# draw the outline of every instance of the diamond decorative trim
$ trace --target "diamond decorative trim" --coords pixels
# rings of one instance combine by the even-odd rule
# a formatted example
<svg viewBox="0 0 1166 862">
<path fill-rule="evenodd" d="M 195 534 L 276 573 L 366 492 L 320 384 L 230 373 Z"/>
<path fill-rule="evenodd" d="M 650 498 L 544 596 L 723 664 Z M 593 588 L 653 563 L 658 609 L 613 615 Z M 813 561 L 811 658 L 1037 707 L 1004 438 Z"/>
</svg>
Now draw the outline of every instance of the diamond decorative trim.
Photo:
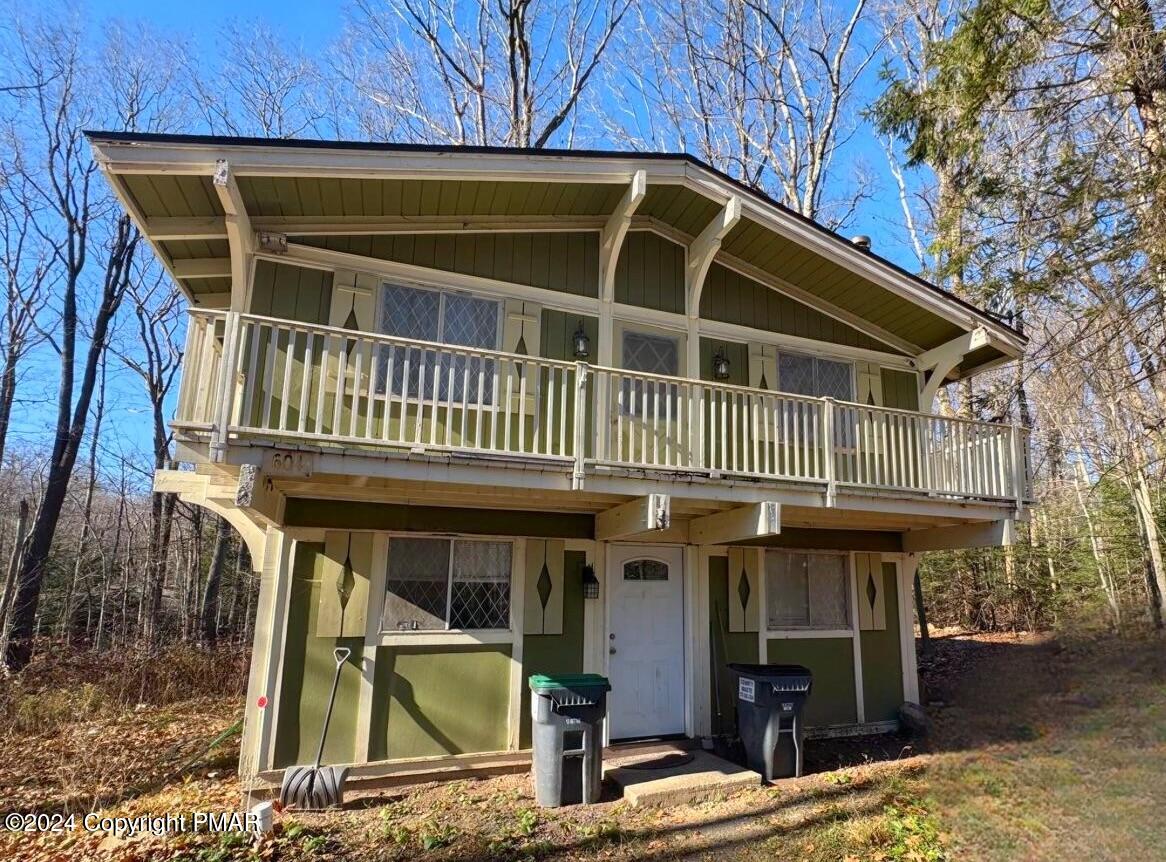
<svg viewBox="0 0 1166 862">
<path fill-rule="evenodd" d="M 868 580 L 866 586 L 866 595 L 870 606 L 872 610 L 875 608 L 875 604 L 877 597 L 877 588 L 872 574 L 868 574 Z"/>
<path fill-rule="evenodd" d="M 537 578 L 536 587 L 542 609 L 546 609 L 553 587 L 547 564 L 544 560 L 538 579 Z"/>
<path fill-rule="evenodd" d="M 742 610 L 747 609 L 749 598 L 751 594 L 751 588 L 746 570 L 743 567 L 740 573 L 737 591 Z"/>
</svg>

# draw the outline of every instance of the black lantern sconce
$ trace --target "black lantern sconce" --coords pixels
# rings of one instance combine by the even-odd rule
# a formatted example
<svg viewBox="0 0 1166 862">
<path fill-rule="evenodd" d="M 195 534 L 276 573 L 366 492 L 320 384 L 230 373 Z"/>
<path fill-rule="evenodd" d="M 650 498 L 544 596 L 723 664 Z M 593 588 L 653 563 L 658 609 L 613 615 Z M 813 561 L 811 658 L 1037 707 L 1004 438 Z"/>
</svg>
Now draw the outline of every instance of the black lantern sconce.
<svg viewBox="0 0 1166 862">
<path fill-rule="evenodd" d="M 590 339 L 585 331 L 583 321 L 580 320 L 572 338 L 573 344 L 573 353 L 576 359 L 582 360 L 588 358 L 590 354 Z"/>
<path fill-rule="evenodd" d="M 731 373 L 731 365 L 730 361 L 726 355 L 724 346 L 722 344 L 717 350 L 712 359 L 712 368 L 713 378 L 720 381 L 729 380 Z"/>
<path fill-rule="evenodd" d="M 589 564 L 585 564 L 582 568 L 582 581 L 583 595 L 585 599 L 598 599 L 600 594 L 600 583 L 595 574 L 594 567 Z"/>
</svg>

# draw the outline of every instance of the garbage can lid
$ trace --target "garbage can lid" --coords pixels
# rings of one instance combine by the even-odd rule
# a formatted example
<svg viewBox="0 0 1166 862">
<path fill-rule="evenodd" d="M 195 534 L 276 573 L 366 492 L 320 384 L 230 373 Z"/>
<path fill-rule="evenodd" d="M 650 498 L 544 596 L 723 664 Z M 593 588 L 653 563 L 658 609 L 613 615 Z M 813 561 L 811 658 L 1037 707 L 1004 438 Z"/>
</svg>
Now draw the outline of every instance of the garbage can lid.
<svg viewBox="0 0 1166 862">
<path fill-rule="evenodd" d="M 764 679 L 775 678 L 800 677 L 812 677 L 811 671 L 804 666 L 788 664 L 764 664 L 730 663 L 728 666 L 730 670 L 742 675 Z"/>
<path fill-rule="evenodd" d="M 567 674 L 537 674 L 530 676 L 528 681 L 530 689 L 537 693 L 550 692 L 563 689 L 575 690 L 586 689 L 590 690 L 611 691 L 610 681 L 605 677 L 598 674 L 569 673 Z"/>
</svg>

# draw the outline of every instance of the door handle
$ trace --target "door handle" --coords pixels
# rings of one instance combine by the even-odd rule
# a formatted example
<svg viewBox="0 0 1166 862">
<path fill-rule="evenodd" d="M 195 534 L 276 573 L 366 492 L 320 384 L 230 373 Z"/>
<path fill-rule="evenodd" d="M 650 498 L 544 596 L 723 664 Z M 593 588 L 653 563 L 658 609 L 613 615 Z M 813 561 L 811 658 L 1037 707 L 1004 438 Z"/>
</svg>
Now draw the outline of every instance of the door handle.
<svg viewBox="0 0 1166 862">
<path fill-rule="evenodd" d="M 617 653 L 617 649 L 613 646 L 609 648 L 609 655 L 613 655 Z"/>
</svg>

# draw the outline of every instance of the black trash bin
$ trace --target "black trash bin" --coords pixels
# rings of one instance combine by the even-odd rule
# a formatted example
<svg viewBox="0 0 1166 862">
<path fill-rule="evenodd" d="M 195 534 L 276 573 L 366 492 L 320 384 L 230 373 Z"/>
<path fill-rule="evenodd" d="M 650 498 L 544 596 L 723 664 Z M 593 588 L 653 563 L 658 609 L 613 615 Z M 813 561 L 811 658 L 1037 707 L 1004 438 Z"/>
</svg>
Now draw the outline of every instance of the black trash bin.
<svg viewBox="0 0 1166 862">
<path fill-rule="evenodd" d="M 737 705 L 738 730 L 744 748 L 748 767 L 761 774 L 765 782 L 784 777 L 801 776 L 803 763 L 803 711 L 812 687 L 812 673 L 801 665 L 774 665 L 733 663 L 728 668 L 738 676 Z"/>
<path fill-rule="evenodd" d="M 555 807 L 571 804 L 597 802 L 601 796 L 603 723 L 606 712 L 606 696 L 611 687 L 606 677 L 593 674 L 538 674 L 530 677 L 532 729 L 532 764 L 536 801 L 540 806 Z"/>
</svg>

